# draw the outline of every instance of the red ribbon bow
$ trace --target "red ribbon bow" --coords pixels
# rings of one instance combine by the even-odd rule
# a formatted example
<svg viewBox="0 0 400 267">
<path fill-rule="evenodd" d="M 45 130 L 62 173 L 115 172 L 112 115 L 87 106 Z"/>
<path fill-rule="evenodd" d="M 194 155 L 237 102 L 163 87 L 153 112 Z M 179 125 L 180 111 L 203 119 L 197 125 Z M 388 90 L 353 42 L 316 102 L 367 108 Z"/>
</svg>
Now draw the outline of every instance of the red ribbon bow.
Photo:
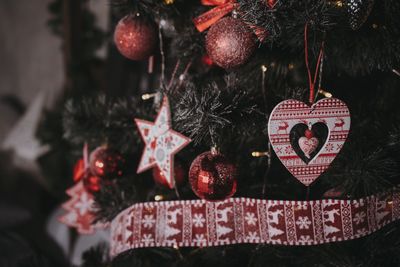
<svg viewBox="0 0 400 267">
<path fill-rule="evenodd" d="M 202 32 L 207 29 L 223 17 L 233 11 L 236 6 L 235 0 L 201 0 L 201 4 L 208 6 L 217 6 L 212 9 L 201 15 L 195 18 L 193 21 L 198 31 Z"/>
</svg>

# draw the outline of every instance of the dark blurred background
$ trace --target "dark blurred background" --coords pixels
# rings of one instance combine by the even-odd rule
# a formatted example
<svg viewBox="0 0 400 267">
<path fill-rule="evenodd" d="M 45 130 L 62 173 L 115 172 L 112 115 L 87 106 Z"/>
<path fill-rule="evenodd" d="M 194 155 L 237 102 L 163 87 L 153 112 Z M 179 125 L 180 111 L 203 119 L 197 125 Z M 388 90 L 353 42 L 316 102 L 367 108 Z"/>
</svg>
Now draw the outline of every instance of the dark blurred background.
<svg viewBox="0 0 400 267">
<path fill-rule="evenodd" d="M 44 110 L 54 109 L 61 97 L 65 93 L 67 80 L 65 68 L 66 51 L 61 36 L 54 33 L 54 27 L 65 27 L 65 24 L 57 25 L 57 5 L 68 3 L 70 1 L 30 0 L 10 1 L 0 1 L 0 132 L 0 266 L 68 266 L 66 258 L 73 257 L 74 252 L 70 251 L 69 242 L 72 238 L 68 229 L 57 223 L 59 212 L 56 207 L 64 197 L 63 190 L 65 183 L 61 183 L 58 191 L 50 187 L 45 174 L 41 170 L 40 164 L 51 164 L 45 156 L 50 149 L 40 144 L 37 134 L 37 130 L 43 122 L 41 120 Z M 85 8 L 95 16 L 95 27 L 107 31 L 109 7 L 107 0 L 84 1 Z M 105 58 L 107 47 L 104 45 L 94 51 L 97 58 Z M 66 172 L 60 179 L 65 181 L 70 172 Z M 70 20 L 79 19 L 75 16 L 70 16 Z"/>
</svg>

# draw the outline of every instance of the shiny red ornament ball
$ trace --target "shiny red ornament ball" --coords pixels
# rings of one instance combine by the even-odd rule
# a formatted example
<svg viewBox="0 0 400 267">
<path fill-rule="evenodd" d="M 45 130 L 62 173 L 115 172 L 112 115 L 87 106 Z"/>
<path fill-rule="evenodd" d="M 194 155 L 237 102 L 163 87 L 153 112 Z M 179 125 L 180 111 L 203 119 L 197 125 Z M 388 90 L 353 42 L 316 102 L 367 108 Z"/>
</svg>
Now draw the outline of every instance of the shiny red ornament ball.
<svg viewBox="0 0 400 267">
<path fill-rule="evenodd" d="M 114 41 L 119 52 L 124 56 L 132 60 L 142 60 L 146 59 L 151 56 L 156 46 L 157 42 L 157 32 L 155 24 L 147 21 L 142 18 L 143 17 L 132 15 L 127 15 L 119 21 L 115 29 L 114 36 Z"/>
<path fill-rule="evenodd" d="M 242 20 L 231 17 L 226 17 L 221 19 L 211 27 L 206 36 L 206 47 L 207 53 L 215 64 L 223 68 L 228 69 L 236 67 L 246 63 L 253 53 L 256 48 L 256 42 L 257 38 L 254 33 Z"/>
<path fill-rule="evenodd" d="M 89 163 L 90 170 L 93 175 L 103 178 L 115 178 L 123 174 L 123 168 L 125 164 L 125 160 L 121 154 L 116 150 L 105 147 L 99 147 L 90 154 Z"/>
<path fill-rule="evenodd" d="M 180 185 L 184 183 L 186 177 L 186 173 L 185 169 L 181 163 L 178 162 L 180 161 L 175 161 L 174 164 L 174 176 L 176 185 Z M 168 183 L 164 174 L 160 170 L 158 167 L 154 167 L 152 171 L 153 177 L 155 182 L 160 185 L 171 188 Z"/>
<path fill-rule="evenodd" d="M 101 187 L 101 178 L 97 176 L 92 175 L 90 172 L 87 172 L 83 179 L 83 184 L 86 191 L 92 194 L 96 192 L 100 191 Z"/>
<path fill-rule="evenodd" d="M 219 153 L 213 153 L 209 151 L 199 155 L 193 162 L 190 168 L 189 175 L 189 180 L 193 191 L 199 198 L 212 201 L 223 200 L 232 196 L 236 191 L 237 182 L 236 181 L 237 170 L 235 165 L 228 160 L 225 156 Z"/>
<path fill-rule="evenodd" d="M 75 164 L 73 170 L 73 180 L 76 184 L 78 182 L 84 177 L 85 173 L 84 161 L 83 159 L 79 159 Z"/>
</svg>

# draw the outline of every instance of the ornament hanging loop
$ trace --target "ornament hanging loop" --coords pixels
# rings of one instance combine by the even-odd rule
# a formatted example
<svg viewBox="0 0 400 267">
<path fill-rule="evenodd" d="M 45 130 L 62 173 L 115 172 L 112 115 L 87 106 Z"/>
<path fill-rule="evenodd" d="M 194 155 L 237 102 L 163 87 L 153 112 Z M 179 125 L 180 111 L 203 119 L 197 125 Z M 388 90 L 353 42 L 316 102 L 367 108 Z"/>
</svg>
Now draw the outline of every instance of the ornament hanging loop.
<svg viewBox="0 0 400 267">
<path fill-rule="evenodd" d="M 314 74 L 314 78 L 312 76 L 309 64 L 308 47 L 308 26 L 309 22 L 308 21 L 305 25 L 304 32 L 305 56 L 305 62 L 307 70 L 309 85 L 310 94 L 309 95 L 309 104 L 313 104 L 315 100 L 315 87 L 317 79 L 319 73 L 321 74 L 322 70 L 320 68 L 323 57 L 324 47 L 324 41 L 322 42 L 318 57 Z"/>
</svg>

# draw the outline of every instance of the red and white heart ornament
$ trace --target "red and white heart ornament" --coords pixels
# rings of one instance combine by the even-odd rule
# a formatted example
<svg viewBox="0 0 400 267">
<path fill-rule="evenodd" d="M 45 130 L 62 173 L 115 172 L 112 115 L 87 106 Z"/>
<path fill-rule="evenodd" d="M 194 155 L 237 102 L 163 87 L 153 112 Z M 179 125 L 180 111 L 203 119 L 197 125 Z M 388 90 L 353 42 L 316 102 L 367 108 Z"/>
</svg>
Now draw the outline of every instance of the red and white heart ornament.
<svg viewBox="0 0 400 267">
<path fill-rule="evenodd" d="M 326 170 L 342 148 L 347 138 L 350 128 L 350 113 L 348 108 L 344 102 L 335 98 L 325 98 L 315 103 L 311 107 L 304 103 L 293 99 L 283 101 L 274 108 L 271 114 L 268 127 L 269 133 L 269 139 L 274 150 L 277 156 L 286 168 L 290 171 L 293 176 L 306 186 L 308 186 L 312 183 Z M 294 150 L 290 140 L 290 132 L 295 125 L 306 123 L 309 127 L 305 132 L 305 135 L 298 140 L 300 148 L 304 154 L 310 160 L 307 164 Z M 314 157 L 309 156 L 315 151 L 318 146 L 319 141 L 314 135 L 311 128 L 315 123 L 324 123 L 328 129 L 328 135 L 326 140 L 322 147 Z"/>
<path fill-rule="evenodd" d="M 304 134 L 305 136 L 300 137 L 298 141 L 299 146 L 302 151 L 307 159 L 311 159 L 311 154 L 317 149 L 319 142 L 318 138 L 315 137 L 311 127 L 311 125 L 309 125 Z"/>
</svg>

